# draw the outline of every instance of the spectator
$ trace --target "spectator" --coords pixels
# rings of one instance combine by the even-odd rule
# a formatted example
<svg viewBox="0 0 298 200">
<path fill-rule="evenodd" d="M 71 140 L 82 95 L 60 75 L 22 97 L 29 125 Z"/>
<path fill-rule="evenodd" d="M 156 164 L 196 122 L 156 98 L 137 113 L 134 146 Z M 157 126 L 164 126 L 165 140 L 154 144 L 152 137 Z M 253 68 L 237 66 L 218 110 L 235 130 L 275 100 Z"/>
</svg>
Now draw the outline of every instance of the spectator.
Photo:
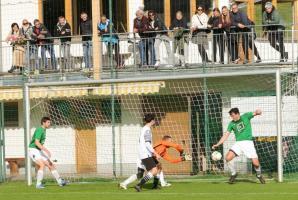
<svg viewBox="0 0 298 200">
<path fill-rule="evenodd" d="M 231 13 L 227 7 L 228 6 L 223 6 L 222 9 L 222 13 L 220 18 L 220 22 L 219 26 L 222 28 L 226 35 L 226 39 L 223 41 L 225 41 L 228 48 L 228 52 L 232 59 L 232 55 L 231 38 Z"/>
<path fill-rule="evenodd" d="M 54 36 L 60 38 L 61 46 L 61 52 L 63 56 L 64 60 L 64 68 L 66 69 L 70 69 L 71 67 L 70 59 L 71 55 L 70 55 L 71 37 L 71 27 L 69 23 L 66 20 L 64 16 L 60 16 L 58 19 L 58 22 L 54 30 Z"/>
<path fill-rule="evenodd" d="M 88 17 L 87 13 L 83 12 L 82 12 L 80 16 L 81 17 L 80 28 L 80 34 L 82 35 L 83 49 L 83 57 L 85 64 L 85 68 L 88 69 L 92 68 L 93 67 L 92 56 L 93 53 L 91 52 L 93 51 L 92 46 L 92 21 L 88 19 Z"/>
<path fill-rule="evenodd" d="M 264 30 L 268 33 L 268 39 L 270 43 L 271 46 L 275 49 L 280 52 L 280 62 L 286 62 L 288 58 L 288 52 L 285 52 L 284 41 L 284 33 L 285 27 L 281 24 L 283 24 L 283 21 L 279 13 L 276 9 L 272 4 L 271 2 L 267 2 L 265 5 L 265 10 L 263 14 L 263 17 L 262 22 L 264 26 Z"/>
<path fill-rule="evenodd" d="M 154 44 L 155 48 L 155 52 L 156 60 L 155 65 L 156 67 L 160 65 L 161 61 L 160 60 L 161 56 L 160 47 L 161 43 L 164 42 L 166 48 L 168 60 L 167 62 L 168 66 L 173 66 L 173 53 L 171 49 L 170 40 L 171 40 L 168 35 L 168 30 L 164 23 L 159 19 L 154 11 L 150 11 L 148 12 L 149 20 L 149 27 L 151 31 L 156 31 L 156 33 L 154 33 L 155 37 L 155 42 Z"/>
<path fill-rule="evenodd" d="M 114 28 L 112 22 L 108 19 L 107 19 L 106 15 L 102 15 L 101 18 L 100 22 L 98 24 L 98 29 L 99 33 L 102 37 L 102 41 L 106 44 L 107 48 L 107 50 L 110 54 L 110 48 L 111 48 L 115 50 L 115 55 L 111 52 L 113 54 L 108 56 L 111 57 L 112 55 L 117 64 L 117 68 L 122 68 L 124 65 L 122 57 L 120 54 L 119 39 L 118 35 L 117 35 L 113 29 Z M 112 29 L 113 34 L 111 36 L 110 33 L 110 29 Z"/>
<path fill-rule="evenodd" d="M 11 69 L 7 72 L 12 73 L 17 69 L 20 69 L 21 73 L 23 70 L 24 64 L 24 60 L 25 50 L 23 46 L 24 44 L 25 46 L 25 41 L 23 40 L 22 39 L 19 27 L 17 23 L 12 23 L 11 28 L 7 37 L 6 40 L 8 42 L 12 45 L 13 53 L 13 61 Z"/>
<path fill-rule="evenodd" d="M 198 49 L 201 56 L 202 60 L 203 63 L 207 62 L 211 62 L 208 58 L 208 56 L 205 49 L 205 46 L 208 45 L 207 34 L 207 27 L 208 17 L 204 12 L 204 10 L 202 6 L 199 6 L 195 15 L 193 15 L 191 25 L 191 29 L 192 37 L 191 39 L 193 43 L 198 45 Z"/>
<path fill-rule="evenodd" d="M 182 11 L 177 11 L 176 13 L 176 17 L 172 22 L 171 27 L 170 25 L 170 30 L 173 30 L 174 36 L 174 52 L 175 54 L 178 48 L 178 54 L 179 62 L 180 66 L 184 67 L 186 63 L 187 52 L 188 52 L 186 37 L 185 33 L 187 33 L 188 25 L 187 26 L 187 21 L 184 17 Z"/>
<path fill-rule="evenodd" d="M 35 45 L 32 45 L 32 39 L 33 27 L 31 23 L 26 19 L 23 19 L 22 24 L 22 26 L 20 30 L 22 37 L 29 46 L 26 46 L 30 48 L 28 49 L 30 50 L 26 49 L 26 54 L 27 66 L 30 66 L 32 58 L 33 60 L 34 58 L 34 57 L 36 49 Z M 33 62 L 35 62 L 34 59 Z M 36 65 L 35 67 L 37 67 Z"/>
<path fill-rule="evenodd" d="M 33 39 L 31 37 L 33 32 L 32 25 L 27 19 L 24 19 L 22 22 L 22 26 L 20 30 L 22 36 L 25 40 L 29 40 Z"/>
<path fill-rule="evenodd" d="M 224 64 L 224 32 L 222 28 L 222 24 L 220 22 L 220 18 L 221 14 L 219 9 L 218 8 L 214 8 L 213 11 L 213 15 L 209 18 L 208 23 L 208 28 L 213 29 L 213 62 L 216 62 L 217 47 L 218 45 L 220 59 L 220 63 L 223 64 Z"/>
<path fill-rule="evenodd" d="M 140 54 L 141 66 L 148 65 L 154 65 L 155 60 L 154 49 L 154 40 L 153 40 L 147 37 L 151 36 L 148 34 L 149 28 L 149 24 L 148 19 L 144 16 L 144 12 L 142 10 L 138 10 L 136 13 L 136 17 L 134 20 L 134 33 L 138 33 L 141 39 L 140 38 L 139 45 L 139 52 Z M 150 51 L 150 61 L 148 64 L 148 60 L 146 57 L 146 52 Z"/>
<path fill-rule="evenodd" d="M 245 58 L 244 59 L 243 64 L 247 64 L 249 59 L 249 48 L 254 48 L 254 52 L 257 57 L 257 61 L 255 62 L 261 62 L 260 56 L 259 56 L 257 48 L 255 48 L 254 41 L 254 37 L 251 33 L 252 21 L 248 18 L 247 14 L 239 10 L 237 3 L 233 3 L 232 6 L 232 26 L 233 26 L 236 33 L 234 40 L 236 40 L 235 44 L 237 44 L 237 48 L 235 45 L 234 50 L 238 52 L 238 42 L 240 38 L 239 38 L 241 35 L 242 42 L 242 46 Z M 239 60 L 235 62 L 236 64 Z"/>
<path fill-rule="evenodd" d="M 46 55 L 46 52 L 50 53 L 52 69 L 56 70 L 57 68 L 55 54 L 54 50 L 53 41 L 51 38 L 52 37 L 50 33 L 46 27 L 37 19 L 34 20 L 34 25 L 33 30 L 32 37 L 34 40 L 37 47 L 36 49 L 38 49 L 39 45 L 41 48 L 41 53 L 42 67 L 43 65 L 45 69 L 49 69 L 48 62 Z M 38 51 L 36 50 L 35 52 L 36 56 L 34 57 L 38 59 Z M 40 66 L 38 64 L 38 70 Z"/>
<path fill-rule="evenodd" d="M 232 29 L 231 29 L 233 34 L 231 36 L 232 48 L 232 61 L 236 64 L 238 63 L 240 59 L 238 53 L 238 43 L 241 35 L 242 42 L 242 46 L 245 57 L 243 64 L 246 64 L 248 61 L 247 56 L 248 58 L 248 35 L 247 31 L 248 31 L 247 27 L 251 26 L 250 25 L 247 15 L 243 12 L 239 10 L 237 3 L 233 3 L 232 6 L 232 13 L 231 17 L 232 25 Z M 234 52 L 235 56 L 233 56 Z"/>
</svg>

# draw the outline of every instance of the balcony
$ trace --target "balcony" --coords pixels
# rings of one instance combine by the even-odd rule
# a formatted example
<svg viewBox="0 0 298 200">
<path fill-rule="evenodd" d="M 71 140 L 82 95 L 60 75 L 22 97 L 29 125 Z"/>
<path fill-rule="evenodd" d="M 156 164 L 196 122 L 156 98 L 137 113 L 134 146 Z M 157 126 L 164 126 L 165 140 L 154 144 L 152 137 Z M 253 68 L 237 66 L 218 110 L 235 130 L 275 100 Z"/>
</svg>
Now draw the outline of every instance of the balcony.
<svg viewBox="0 0 298 200">
<path fill-rule="evenodd" d="M 157 67 L 154 61 L 148 63 L 143 61 L 143 65 L 141 65 L 139 47 L 141 40 L 145 47 L 144 57 L 150 59 L 157 47 L 148 48 L 148 56 L 145 49 L 154 43 L 153 38 L 139 38 L 130 33 L 123 34 L 119 34 L 119 55 L 116 54 L 117 45 L 111 45 L 110 47 L 104 38 L 100 42 L 102 52 L 100 73 L 102 79 L 119 78 L 125 78 L 165 76 L 185 75 L 209 73 L 224 73 L 257 70 L 264 70 L 281 68 L 288 69 L 297 69 L 298 47 L 298 43 L 294 36 L 298 34 L 298 30 L 286 30 L 282 32 L 284 44 L 284 58 L 282 58 L 279 48 L 278 38 L 271 38 L 271 45 L 268 39 L 268 35 L 265 37 L 260 33 L 255 34 L 254 32 L 244 33 L 237 33 L 226 35 L 209 34 L 203 38 L 197 38 L 201 41 L 204 40 L 204 47 L 206 51 L 206 55 L 198 53 L 203 49 L 202 45 L 195 44 L 197 36 L 190 38 L 188 34 L 184 34 L 182 41 L 184 52 L 184 56 L 178 49 L 174 53 L 174 33 L 169 33 L 169 40 L 162 39 L 159 47 L 160 63 Z M 52 38 L 55 42 L 52 44 L 35 45 L 28 41 L 22 46 L 14 47 L 19 53 L 13 53 L 13 47 L 6 42 L 2 42 L 2 62 L 3 66 L 0 78 L 0 86 L 19 86 L 23 84 L 24 79 L 34 82 L 84 80 L 92 79 L 94 72 L 92 66 L 87 67 L 84 57 L 84 43 L 80 37 L 72 37 L 70 42 L 66 44 L 61 44 L 59 38 Z M 14 61 L 23 65 L 21 72 L 18 68 L 12 73 L 7 73 Z M 53 47 L 52 57 L 48 50 L 43 57 L 41 52 L 45 49 L 49 50 Z M 242 58 L 237 63 L 231 61 L 234 56 Z M 222 45 L 223 49 L 222 59 L 220 59 L 219 45 Z M 244 49 L 249 46 L 248 56 L 245 56 Z M 256 57 L 252 55 L 258 51 L 261 61 Z M 91 53 L 90 63 L 95 55 Z M 213 56 L 216 51 L 216 60 Z M 274 39 L 277 44 L 272 44 Z M 275 33 L 275 37 L 281 33 Z M 235 55 L 237 50 L 239 56 Z"/>
</svg>

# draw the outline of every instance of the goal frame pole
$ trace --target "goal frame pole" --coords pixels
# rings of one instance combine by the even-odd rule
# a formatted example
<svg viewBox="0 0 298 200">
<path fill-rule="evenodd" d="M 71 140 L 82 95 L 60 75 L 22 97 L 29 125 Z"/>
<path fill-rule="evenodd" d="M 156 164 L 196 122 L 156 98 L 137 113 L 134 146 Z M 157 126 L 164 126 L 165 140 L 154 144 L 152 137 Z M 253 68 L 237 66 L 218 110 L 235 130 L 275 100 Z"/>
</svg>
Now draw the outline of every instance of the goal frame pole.
<svg viewBox="0 0 298 200">
<path fill-rule="evenodd" d="M 29 151 L 30 135 L 31 137 L 30 130 L 30 89 L 28 84 L 24 84 L 23 90 L 23 94 L 24 112 L 24 141 L 25 157 L 26 173 L 26 177 L 27 185 L 30 186 L 32 185 L 32 177 L 31 166 L 32 168 L 31 161 L 29 155 Z"/>
<path fill-rule="evenodd" d="M 118 79 L 111 78 L 113 79 L 97 80 L 69 81 L 58 82 L 33 82 L 24 84 L 23 93 L 24 96 L 23 101 L 24 101 L 25 121 L 24 128 L 25 126 L 25 144 L 26 172 L 27 184 L 30 185 L 32 184 L 31 161 L 28 155 L 28 147 L 30 140 L 30 94 L 29 92 L 30 88 L 39 87 L 61 86 L 72 85 L 86 85 L 109 84 L 125 83 L 134 82 L 159 81 L 164 80 L 174 80 L 189 79 L 204 78 L 227 77 L 243 75 L 260 75 L 271 74 L 276 77 L 275 90 L 276 88 L 276 114 L 277 140 L 277 150 L 278 178 L 278 182 L 283 182 L 283 167 L 282 144 L 282 120 L 281 99 L 282 95 L 281 82 L 281 69 L 274 70 L 261 70 L 251 71 L 231 72 L 219 73 L 197 74 L 188 74 L 186 75 L 178 74 L 175 76 L 165 76 L 165 75 L 150 77 L 143 77 Z M 289 73 L 292 71 L 291 70 L 285 71 Z"/>
<path fill-rule="evenodd" d="M 282 152 L 283 154 L 282 143 L 282 109 L 281 104 L 282 98 L 281 79 L 281 74 L 280 70 L 277 70 L 276 73 L 276 107 L 277 131 L 277 162 L 278 178 L 278 182 L 283 182 L 283 157 Z"/>
</svg>

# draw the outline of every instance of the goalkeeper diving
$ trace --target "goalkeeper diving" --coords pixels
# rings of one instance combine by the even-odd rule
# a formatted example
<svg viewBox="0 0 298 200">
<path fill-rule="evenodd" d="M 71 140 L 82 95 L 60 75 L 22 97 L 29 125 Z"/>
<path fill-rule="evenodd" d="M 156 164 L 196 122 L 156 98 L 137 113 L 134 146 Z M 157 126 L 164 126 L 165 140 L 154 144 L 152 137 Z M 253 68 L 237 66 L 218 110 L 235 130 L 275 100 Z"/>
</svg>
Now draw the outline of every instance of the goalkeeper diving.
<svg viewBox="0 0 298 200">
<path fill-rule="evenodd" d="M 193 159 L 192 158 L 189 154 L 185 154 L 183 149 L 181 145 L 172 142 L 172 137 L 168 135 L 167 135 L 163 137 L 161 141 L 157 142 L 155 146 L 154 145 L 154 150 L 165 160 L 173 164 L 178 163 L 185 161 L 190 161 Z M 146 169 L 141 160 L 139 159 L 137 163 L 137 174 L 132 175 L 124 181 L 120 183 L 119 187 L 126 190 L 128 185 L 133 182 L 142 178 L 143 178 Z M 158 175 L 154 178 L 153 189 L 154 189 L 158 188 L 158 184 L 160 180 L 160 182 L 162 187 L 167 187 L 171 186 L 171 184 L 166 182 L 164 177 L 164 173 L 163 173 L 161 164 L 160 162 L 157 166 L 157 167 L 159 171 Z M 170 148 L 173 148 L 180 153 L 180 156 L 175 158 L 170 156 L 167 150 Z"/>
</svg>

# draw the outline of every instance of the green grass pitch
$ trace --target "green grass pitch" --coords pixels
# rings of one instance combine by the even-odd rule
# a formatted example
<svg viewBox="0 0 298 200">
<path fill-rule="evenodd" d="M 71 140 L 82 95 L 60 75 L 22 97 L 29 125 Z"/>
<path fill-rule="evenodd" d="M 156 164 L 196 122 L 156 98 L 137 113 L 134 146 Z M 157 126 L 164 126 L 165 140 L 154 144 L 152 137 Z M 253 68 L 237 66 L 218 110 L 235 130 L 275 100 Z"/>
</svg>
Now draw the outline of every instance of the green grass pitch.
<svg viewBox="0 0 298 200">
<path fill-rule="evenodd" d="M 110 200 L 150 200 L 154 199 L 159 200 L 191 200 L 196 199 L 205 200 L 213 200 L 217 199 L 226 200 L 277 200 L 298 200 L 298 183 L 293 182 L 283 183 L 278 183 L 271 181 L 264 185 L 262 185 L 256 182 L 245 180 L 240 180 L 234 184 L 230 185 L 222 181 L 213 180 L 215 181 L 181 180 L 170 180 L 172 186 L 168 188 L 163 188 L 159 190 L 150 190 L 151 184 L 148 184 L 141 193 L 137 193 L 132 187 L 127 190 L 120 190 L 116 181 L 101 181 L 89 183 L 74 183 L 64 187 L 59 187 L 52 183 L 47 183 L 45 189 L 41 190 L 36 190 L 34 186 L 29 187 L 23 182 L 13 182 L 5 183 L 0 185 L 0 200 L 30 200 L 34 199 L 45 200 L 101 200 L 105 199 Z"/>
</svg>

